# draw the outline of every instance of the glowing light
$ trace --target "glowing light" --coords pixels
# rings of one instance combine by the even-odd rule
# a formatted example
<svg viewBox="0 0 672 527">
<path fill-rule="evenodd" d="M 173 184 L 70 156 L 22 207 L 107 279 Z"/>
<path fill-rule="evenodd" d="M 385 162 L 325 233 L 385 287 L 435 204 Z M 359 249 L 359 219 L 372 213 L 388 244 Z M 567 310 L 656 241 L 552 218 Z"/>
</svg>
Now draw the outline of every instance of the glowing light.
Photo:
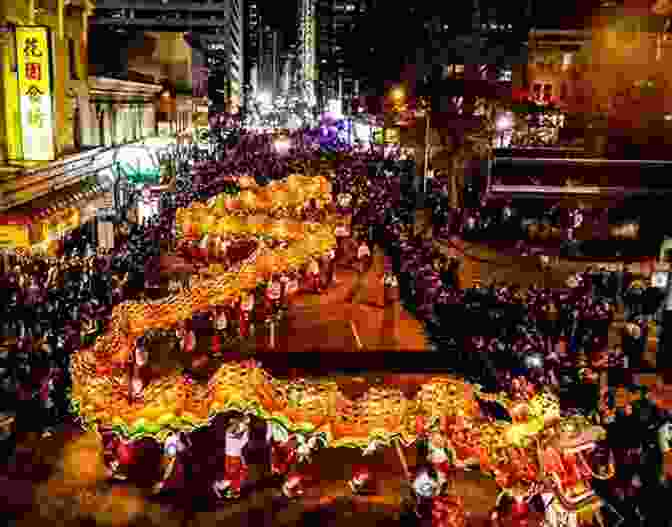
<svg viewBox="0 0 672 527">
<path fill-rule="evenodd" d="M 343 119 L 342 102 L 340 99 L 332 99 L 328 101 L 327 108 L 326 116 L 333 119 Z"/>
<path fill-rule="evenodd" d="M 281 156 L 287 156 L 292 145 L 290 139 L 284 138 L 283 139 L 279 139 L 274 142 L 274 146 L 277 153 Z"/>
<path fill-rule="evenodd" d="M 513 117 L 509 114 L 504 114 L 498 118 L 496 124 L 496 128 L 501 131 L 511 129 L 513 126 Z"/>
<path fill-rule="evenodd" d="M 405 98 L 405 93 L 403 89 L 404 88 L 399 87 L 394 89 L 393 89 L 390 94 L 392 99 L 398 102 Z"/>
<path fill-rule="evenodd" d="M 262 105 L 266 106 L 270 106 L 272 103 L 272 98 L 270 93 L 266 92 L 262 92 L 258 94 L 256 98 L 258 102 Z"/>
</svg>

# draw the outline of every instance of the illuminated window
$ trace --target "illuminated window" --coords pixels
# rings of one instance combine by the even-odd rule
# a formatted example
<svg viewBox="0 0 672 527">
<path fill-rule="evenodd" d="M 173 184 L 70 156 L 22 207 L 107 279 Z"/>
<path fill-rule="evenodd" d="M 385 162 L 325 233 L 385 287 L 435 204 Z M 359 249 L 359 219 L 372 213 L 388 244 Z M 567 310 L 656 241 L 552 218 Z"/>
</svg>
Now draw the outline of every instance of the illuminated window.
<svg viewBox="0 0 672 527">
<path fill-rule="evenodd" d="M 454 67 L 454 73 L 457 75 L 463 75 L 464 73 L 464 65 L 462 64 L 455 64 Z"/>
<path fill-rule="evenodd" d="M 565 71 L 572 65 L 573 61 L 573 53 L 565 53 L 563 54 L 562 63 L 562 70 Z"/>
<path fill-rule="evenodd" d="M 510 70 L 502 70 L 500 73 L 498 81 L 510 82 L 512 79 L 512 71 Z"/>
</svg>

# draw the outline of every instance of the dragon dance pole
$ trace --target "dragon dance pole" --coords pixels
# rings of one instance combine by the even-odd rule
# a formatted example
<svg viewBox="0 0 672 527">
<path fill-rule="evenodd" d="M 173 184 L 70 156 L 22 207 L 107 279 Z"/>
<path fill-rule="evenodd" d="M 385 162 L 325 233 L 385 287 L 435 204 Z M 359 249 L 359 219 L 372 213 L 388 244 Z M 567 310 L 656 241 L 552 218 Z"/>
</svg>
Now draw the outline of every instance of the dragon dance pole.
<svg viewBox="0 0 672 527">
<path fill-rule="evenodd" d="M 407 461 L 404 453 L 401 447 L 401 445 L 398 439 L 394 440 L 395 449 L 399 458 L 406 478 L 409 482 L 411 478 L 410 471 L 408 467 Z"/>
<path fill-rule="evenodd" d="M 351 330 L 355 339 L 358 350 L 362 350 L 363 346 L 360 338 L 353 320 L 350 321 Z"/>
<path fill-rule="evenodd" d="M 275 349 L 275 322 L 273 319 L 270 324 L 270 347 L 271 349 Z"/>
</svg>

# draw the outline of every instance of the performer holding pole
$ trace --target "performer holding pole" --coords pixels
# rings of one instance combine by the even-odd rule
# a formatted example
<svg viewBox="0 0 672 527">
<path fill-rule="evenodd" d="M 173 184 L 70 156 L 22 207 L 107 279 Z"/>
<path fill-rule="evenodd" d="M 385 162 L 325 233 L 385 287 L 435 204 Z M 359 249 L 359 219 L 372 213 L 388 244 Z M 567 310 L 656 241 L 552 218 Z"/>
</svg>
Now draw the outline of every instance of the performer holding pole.
<svg viewBox="0 0 672 527">
<path fill-rule="evenodd" d="M 364 239 L 360 239 L 357 254 L 357 264 L 356 262 L 357 271 L 353 288 L 347 299 L 348 302 L 353 303 L 361 303 L 361 293 L 364 286 L 363 282 L 364 280 L 364 276 L 370 266 L 371 260 L 371 253 Z"/>
</svg>

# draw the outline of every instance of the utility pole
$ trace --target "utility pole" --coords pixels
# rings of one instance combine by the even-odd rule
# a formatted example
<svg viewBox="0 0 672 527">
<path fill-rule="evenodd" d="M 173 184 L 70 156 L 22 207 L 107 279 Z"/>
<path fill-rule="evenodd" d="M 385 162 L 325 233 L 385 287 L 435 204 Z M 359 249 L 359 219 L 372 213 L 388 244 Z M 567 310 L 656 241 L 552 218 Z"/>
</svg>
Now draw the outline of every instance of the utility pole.
<svg viewBox="0 0 672 527">
<path fill-rule="evenodd" d="M 429 101 L 425 99 L 421 99 L 421 106 L 425 119 L 424 157 L 423 164 L 422 196 L 417 204 L 419 208 L 425 205 L 424 204 L 425 196 L 429 171 L 429 166 L 431 146 L 431 128 L 430 105 Z"/>
</svg>

